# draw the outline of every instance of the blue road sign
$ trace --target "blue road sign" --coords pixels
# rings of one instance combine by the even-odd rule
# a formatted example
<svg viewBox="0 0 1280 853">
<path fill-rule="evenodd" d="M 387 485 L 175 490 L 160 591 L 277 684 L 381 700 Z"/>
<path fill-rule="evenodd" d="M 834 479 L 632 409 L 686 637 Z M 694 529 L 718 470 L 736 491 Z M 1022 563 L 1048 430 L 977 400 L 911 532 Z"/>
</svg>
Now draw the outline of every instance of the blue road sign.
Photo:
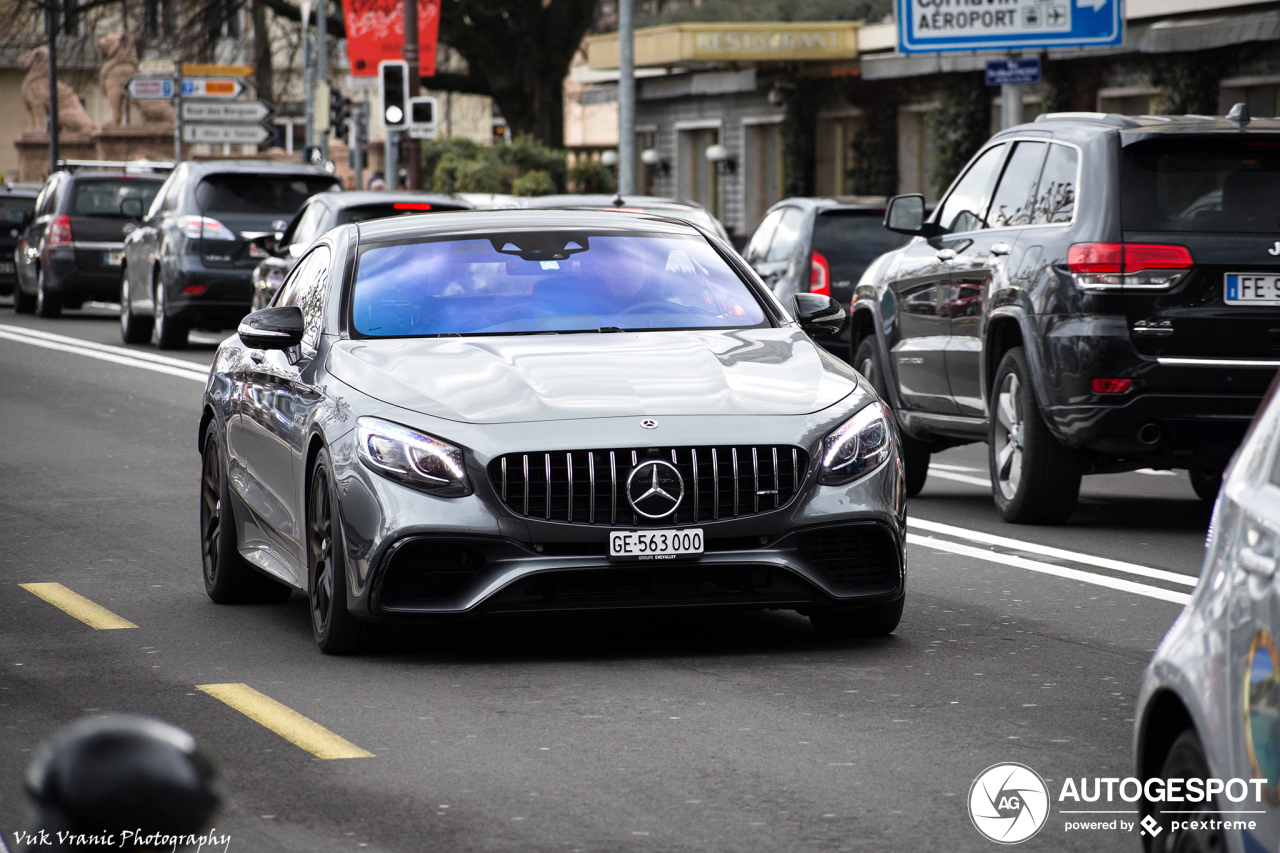
<svg viewBox="0 0 1280 853">
<path fill-rule="evenodd" d="M 913 53 L 1040 49 L 1116 45 L 1123 42 L 1122 0 L 895 0 L 900 53 Z"/>
<path fill-rule="evenodd" d="M 987 86 L 993 86 L 1040 83 L 1041 79 L 1041 66 L 1039 58 L 1032 58 L 987 60 L 985 70 L 985 78 Z"/>
</svg>

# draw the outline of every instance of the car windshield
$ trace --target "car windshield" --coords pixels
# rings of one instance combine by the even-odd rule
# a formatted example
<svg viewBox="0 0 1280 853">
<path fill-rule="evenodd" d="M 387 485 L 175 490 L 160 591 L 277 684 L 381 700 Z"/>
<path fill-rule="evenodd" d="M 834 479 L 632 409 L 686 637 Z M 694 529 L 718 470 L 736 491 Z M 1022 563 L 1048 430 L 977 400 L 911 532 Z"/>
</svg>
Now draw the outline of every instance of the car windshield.
<svg viewBox="0 0 1280 853">
<path fill-rule="evenodd" d="M 1128 231 L 1272 232 L 1280 228 L 1280 139 L 1204 140 L 1174 139 L 1134 144 L 1125 149 L 1122 188 L 1122 227 Z"/>
<path fill-rule="evenodd" d="M 421 242 L 370 246 L 361 250 L 352 301 L 353 326 L 360 335 L 376 337 L 515 334 L 628 330 L 737 328 L 767 325 L 763 307 L 726 261 L 701 236 L 560 230 L 518 233 L 506 232 Z"/>
<path fill-rule="evenodd" d="M 371 204 L 341 208 L 337 214 L 336 225 L 341 225 L 395 216 L 428 212 L 438 209 L 442 210 L 454 208 L 442 207 L 426 202 L 395 202 Z"/>
<path fill-rule="evenodd" d="M 251 214 L 294 214 L 311 195 L 334 189 L 337 185 L 336 178 L 319 175 L 295 175 L 239 173 L 226 173 L 207 176 L 196 188 L 196 201 L 201 211 L 212 213 Z"/>
<path fill-rule="evenodd" d="M 125 199 L 136 198 L 141 200 L 143 210 L 148 210 L 163 181 L 121 177 L 115 178 L 80 180 L 75 181 L 71 211 L 71 215 L 90 216 L 124 216 L 119 206 Z"/>
</svg>

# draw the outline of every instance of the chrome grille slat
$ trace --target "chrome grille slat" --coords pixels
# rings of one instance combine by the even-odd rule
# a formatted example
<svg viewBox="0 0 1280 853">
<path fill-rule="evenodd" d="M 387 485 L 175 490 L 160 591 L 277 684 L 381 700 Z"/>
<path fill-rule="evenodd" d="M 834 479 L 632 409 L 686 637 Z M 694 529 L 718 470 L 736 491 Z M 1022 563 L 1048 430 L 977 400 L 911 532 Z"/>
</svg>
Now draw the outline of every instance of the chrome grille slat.
<svg viewBox="0 0 1280 853">
<path fill-rule="evenodd" d="M 550 521 L 580 524 L 640 525 L 646 527 L 692 525 L 771 512 L 786 506 L 796 497 L 809 459 L 804 450 L 788 445 L 727 445 L 673 446 L 591 450 L 562 450 L 507 454 L 493 459 L 487 469 L 493 492 L 514 514 Z M 684 497 L 673 514 L 661 519 L 650 519 L 634 514 L 624 492 L 630 473 L 649 460 L 661 460 L 674 466 L 685 483 Z M 605 498 L 597 483 L 597 454 L 608 455 L 608 513 L 600 504 Z M 791 455 L 788 476 L 782 476 L 787 454 Z M 585 472 L 575 471 L 585 453 Z M 707 500 L 703 500 L 702 488 L 707 488 Z M 581 503 L 585 499 L 588 505 L 584 513 Z M 535 484 L 535 476 L 546 478 Z M 743 490 L 751 490 L 750 501 Z M 760 499 L 772 495 L 773 502 Z"/>
</svg>

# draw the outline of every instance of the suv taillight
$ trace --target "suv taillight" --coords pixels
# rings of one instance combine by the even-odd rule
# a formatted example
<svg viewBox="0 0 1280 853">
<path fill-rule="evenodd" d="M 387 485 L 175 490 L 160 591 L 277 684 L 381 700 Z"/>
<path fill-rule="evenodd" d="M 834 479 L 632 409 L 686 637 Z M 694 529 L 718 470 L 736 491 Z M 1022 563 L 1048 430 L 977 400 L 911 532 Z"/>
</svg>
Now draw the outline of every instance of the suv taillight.
<svg viewBox="0 0 1280 853">
<path fill-rule="evenodd" d="M 1116 243 L 1077 243 L 1069 247 L 1068 254 L 1068 267 L 1074 275 L 1077 286 L 1084 290 L 1167 289 L 1173 286 L 1194 263 L 1191 253 L 1186 247 L 1179 245 Z"/>
<path fill-rule="evenodd" d="M 50 246 L 57 245 L 72 245 L 74 241 L 70 218 L 66 215 L 59 215 L 50 222 L 47 241 Z"/>
<path fill-rule="evenodd" d="M 809 284 L 810 292 L 822 295 L 830 296 L 830 266 L 824 255 L 815 249 L 812 253 L 810 280 Z"/>
</svg>

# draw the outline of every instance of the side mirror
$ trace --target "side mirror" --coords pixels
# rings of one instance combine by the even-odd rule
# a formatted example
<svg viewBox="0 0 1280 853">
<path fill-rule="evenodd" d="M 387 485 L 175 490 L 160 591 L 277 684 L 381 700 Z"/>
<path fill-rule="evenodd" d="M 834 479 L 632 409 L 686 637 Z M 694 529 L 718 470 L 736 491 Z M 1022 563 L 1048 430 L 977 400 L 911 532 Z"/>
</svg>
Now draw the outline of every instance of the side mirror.
<svg viewBox="0 0 1280 853">
<path fill-rule="evenodd" d="M 925 200 L 921 194 L 898 195 L 890 200 L 885 213 L 884 224 L 887 230 L 898 233 L 925 236 Z"/>
<path fill-rule="evenodd" d="M 835 299 L 824 295 L 812 293 L 797 293 L 793 299 L 794 316 L 806 333 L 816 336 L 825 336 L 838 334 L 844 327 L 846 320 L 846 312 Z"/>
<path fill-rule="evenodd" d="M 144 208 L 142 199 L 134 197 L 124 198 L 120 203 L 120 210 L 121 214 L 127 217 L 135 219 L 141 219 L 144 214 Z"/>
<path fill-rule="evenodd" d="M 237 331 L 238 335 L 243 343 L 250 348 L 266 350 L 284 350 L 301 344 L 304 332 L 304 322 L 301 309 L 297 306 L 268 307 L 251 313 L 242 320 Z"/>
</svg>

